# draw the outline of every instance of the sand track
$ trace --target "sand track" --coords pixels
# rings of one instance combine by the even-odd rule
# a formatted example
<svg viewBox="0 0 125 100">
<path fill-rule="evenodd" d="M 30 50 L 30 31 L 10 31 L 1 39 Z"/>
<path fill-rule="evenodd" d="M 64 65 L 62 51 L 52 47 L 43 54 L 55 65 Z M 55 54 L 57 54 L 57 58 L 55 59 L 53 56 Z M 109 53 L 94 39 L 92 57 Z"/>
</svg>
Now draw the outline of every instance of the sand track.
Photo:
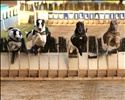
<svg viewBox="0 0 125 100">
<path fill-rule="evenodd" d="M 1 91 L 2 91 L 1 94 L 2 100 L 125 100 L 125 82 L 123 81 L 12 81 L 6 82 L 8 81 L 3 81 L 1 85 L 2 86 Z"/>
</svg>

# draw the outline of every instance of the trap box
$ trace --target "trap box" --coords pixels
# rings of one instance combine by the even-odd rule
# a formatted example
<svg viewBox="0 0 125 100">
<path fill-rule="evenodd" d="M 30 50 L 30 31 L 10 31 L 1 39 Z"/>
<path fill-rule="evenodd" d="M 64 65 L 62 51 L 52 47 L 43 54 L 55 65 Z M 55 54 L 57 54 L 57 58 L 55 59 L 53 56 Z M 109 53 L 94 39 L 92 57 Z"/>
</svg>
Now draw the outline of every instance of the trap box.
<svg viewBox="0 0 125 100">
<path fill-rule="evenodd" d="M 69 53 L 69 58 L 78 58 L 78 55 L 77 54 Z"/>
</svg>

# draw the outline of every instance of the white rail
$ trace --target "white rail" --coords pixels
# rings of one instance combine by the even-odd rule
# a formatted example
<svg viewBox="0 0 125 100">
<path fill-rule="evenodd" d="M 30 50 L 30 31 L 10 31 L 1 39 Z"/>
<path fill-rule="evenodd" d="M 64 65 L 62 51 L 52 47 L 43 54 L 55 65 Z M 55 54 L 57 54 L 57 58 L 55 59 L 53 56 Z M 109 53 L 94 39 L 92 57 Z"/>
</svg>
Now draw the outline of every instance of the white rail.
<svg viewBox="0 0 125 100">
<path fill-rule="evenodd" d="M 0 20 L 4 20 L 14 16 L 18 15 L 17 8 L 18 10 L 18 6 L 14 6 L 14 7 L 9 8 L 1 11 L 1 19 Z"/>
</svg>

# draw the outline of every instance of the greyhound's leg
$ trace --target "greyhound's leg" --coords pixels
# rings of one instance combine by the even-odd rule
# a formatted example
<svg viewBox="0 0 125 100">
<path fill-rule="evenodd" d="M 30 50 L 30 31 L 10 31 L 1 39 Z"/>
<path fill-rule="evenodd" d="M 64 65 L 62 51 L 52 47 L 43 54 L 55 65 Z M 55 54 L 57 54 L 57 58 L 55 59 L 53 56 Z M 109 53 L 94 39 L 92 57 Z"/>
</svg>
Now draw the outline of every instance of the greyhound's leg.
<svg viewBox="0 0 125 100">
<path fill-rule="evenodd" d="M 14 64 L 15 56 L 16 52 L 14 51 L 12 51 L 11 60 L 11 64 Z"/>
<path fill-rule="evenodd" d="M 4 38 L 5 45 L 4 46 L 6 52 L 10 51 L 8 49 L 8 43 L 6 38 Z"/>
<path fill-rule="evenodd" d="M 106 50 L 103 49 L 102 42 L 101 38 L 98 38 L 98 51 L 99 55 L 101 55 L 107 52 L 106 51 Z"/>
<path fill-rule="evenodd" d="M 109 52 L 109 47 L 110 43 L 113 38 L 113 36 L 109 35 L 111 36 L 106 37 L 108 38 L 107 41 L 107 55 L 112 53 L 111 52 L 110 50 Z"/>
<path fill-rule="evenodd" d="M 119 48 L 120 46 L 120 42 L 121 38 L 118 36 L 116 36 L 115 39 L 116 44 L 116 48 Z"/>
<path fill-rule="evenodd" d="M 115 37 L 116 48 L 112 49 L 111 52 L 112 53 L 117 53 L 118 48 L 119 50 L 120 44 L 120 39 L 122 39 L 118 36 Z"/>
<path fill-rule="evenodd" d="M 35 56 L 38 52 L 39 46 L 35 45 L 30 49 L 30 53 L 35 53 Z"/>
<path fill-rule="evenodd" d="M 82 56 L 82 47 L 80 47 L 82 46 L 78 47 L 78 50 L 81 56 Z"/>
<path fill-rule="evenodd" d="M 69 51 L 69 53 L 72 53 L 73 52 L 73 48 L 74 47 L 70 46 Z"/>
<path fill-rule="evenodd" d="M 27 50 L 26 46 L 25 41 L 22 37 L 21 43 L 22 43 L 20 52 L 21 51 L 22 52 L 26 52 L 27 54 Z"/>
</svg>

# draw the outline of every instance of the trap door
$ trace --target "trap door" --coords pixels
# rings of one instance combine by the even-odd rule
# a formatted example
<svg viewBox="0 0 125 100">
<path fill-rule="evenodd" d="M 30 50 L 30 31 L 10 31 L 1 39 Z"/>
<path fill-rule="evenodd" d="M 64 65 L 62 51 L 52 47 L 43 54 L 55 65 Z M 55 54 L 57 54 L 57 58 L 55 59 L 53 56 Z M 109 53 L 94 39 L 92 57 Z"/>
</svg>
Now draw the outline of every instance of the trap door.
<svg viewBox="0 0 125 100">
<path fill-rule="evenodd" d="M 97 75 L 97 68 L 98 70 L 97 65 L 97 58 L 89 58 L 89 59 L 88 63 L 89 61 L 88 66 L 88 77 L 96 77 Z"/>
<path fill-rule="evenodd" d="M 9 77 L 9 68 L 10 64 L 9 63 L 9 53 L 2 53 L 1 51 L 0 56 L 0 61 L 1 59 L 0 64 L 1 68 L 0 66 L 1 70 L 1 76 L 4 77 Z"/>
<path fill-rule="evenodd" d="M 60 36 L 59 35 L 58 40 L 59 45 L 57 46 L 58 56 L 58 77 L 68 77 L 68 52 L 67 54 L 68 48 L 68 41 L 69 43 L 68 39 L 69 38 L 67 38 Z"/>
<path fill-rule="evenodd" d="M 49 77 L 57 77 L 58 75 L 58 53 L 49 53 L 49 61 L 48 66 L 49 70 L 48 68 L 49 72 Z"/>
<path fill-rule="evenodd" d="M 108 76 L 117 76 L 117 72 L 118 62 L 117 54 L 110 54 L 112 55 L 108 55 Z"/>
<path fill-rule="evenodd" d="M 65 52 L 60 52 L 59 55 L 59 61 L 58 65 L 59 63 L 58 69 L 59 67 L 58 71 L 59 69 L 59 76 L 57 77 L 67 77 L 68 73 L 67 69 L 68 71 L 68 54 Z"/>
<path fill-rule="evenodd" d="M 125 52 L 118 52 L 118 71 L 117 75 L 120 76 L 125 77 Z"/>
<path fill-rule="evenodd" d="M 49 57 L 48 53 L 41 53 L 39 54 L 40 56 L 39 60 L 40 58 L 39 63 L 39 76 L 42 77 L 48 77 L 48 70 L 49 72 L 48 63 L 49 60 L 48 55 Z"/>
<path fill-rule="evenodd" d="M 14 63 L 13 64 L 11 63 L 12 57 L 11 59 L 12 55 L 12 52 L 9 52 L 9 63 L 10 67 L 9 65 L 10 68 L 9 73 L 9 77 L 19 77 L 19 68 L 20 70 L 19 60 L 20 52 L 19 52 L 16 54 L 15 55 Z"/>
<path fill-rule="evenodd" d="M 19 58 L 19 68 L 20 74 L 19 72 L 21 78 L 22 77 L 29 77 L 29 68 L 30 70 L 29 66 L 30 68 L 29 61 L 30 63 L 28 56 L 29 55 L 25 53 L 21 53 L 20 51 Z"/>
<path fill-rule="evenodd" d="M 69 57 L 68 60 L 68 77 L 78 76 L 78 63 L 79 65 L 78 60 L 78 56 L 76 57 L 71 57 L 73 58 Z"/>
<path fill-rule="evenodd" d="M 81 54 L 83 55 L 81 57 L 79 54 L 79 63 L 78 61 L 79 65 L 79 73 L 78 71 L 79 77 L 86 77 L 88 74 L 88 54 L 89 53 L 85 52 Z"/>
<path fill-rule="evenodd" d="M 30 53 L 28 54 L 29 64 L 29 77 L 38 77 L 39 75 L 39 68 L 38 63 L 39 59 L 38 61 L 39 57 L 37 53 L 37 55 Z"/>
<path fill-rule="evenodd" d="M 108 66 L 107 63 L 108 63 L 107 60 L 106 55 L 101 55 L 103 56 L 99 56 L 98 59 L 98 77 L 106 77 L 107 75 Z"/>
<path fill-rule="evenodd" d="M 120 47 L 118 51 L 118 71 L 117 75 L 120 76 L 121 76 L 125 77 L 125 38 L 122 38 L 120 43 Z"/>
</svg>

